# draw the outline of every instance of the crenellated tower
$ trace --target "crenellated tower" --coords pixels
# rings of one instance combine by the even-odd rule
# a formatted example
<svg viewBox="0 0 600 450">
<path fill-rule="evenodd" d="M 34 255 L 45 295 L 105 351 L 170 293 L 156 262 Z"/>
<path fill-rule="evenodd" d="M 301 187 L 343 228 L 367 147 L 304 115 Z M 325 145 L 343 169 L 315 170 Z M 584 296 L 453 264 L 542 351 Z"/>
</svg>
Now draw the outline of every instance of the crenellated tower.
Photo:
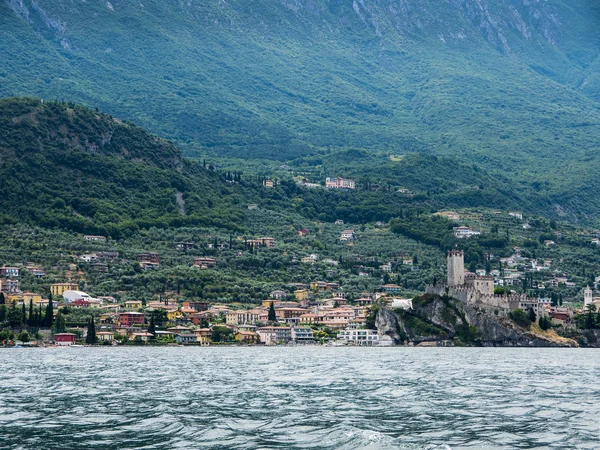
<svg viewBox="0 0 600 450">
<path fill-rule="evenodd" d="M 448 286 L 454 287 L 457 286 L 461 286 L 465 284 L 464 256 L 464 251 L 457 249 L 453 249 L 448 251 L 447 261 L 448 267 Z"/>
</svg>

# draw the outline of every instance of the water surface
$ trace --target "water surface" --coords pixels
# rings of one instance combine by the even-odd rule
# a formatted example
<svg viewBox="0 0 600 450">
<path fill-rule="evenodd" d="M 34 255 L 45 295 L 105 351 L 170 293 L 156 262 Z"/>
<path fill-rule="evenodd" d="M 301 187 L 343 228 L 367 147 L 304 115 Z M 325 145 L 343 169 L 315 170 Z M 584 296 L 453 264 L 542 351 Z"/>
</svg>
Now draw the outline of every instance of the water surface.
<svg viewBox="0 0 600 450">
<path fill-rule="evenodd" d="M 600 350 L 590 349 L 367 348 L 326 348 L 322 347 L 278 348 L 120 348 L 0 349 L 0 448 L 15 449 L 282 449 L 368 449 L 579 448 L 600 449 Z"/>
</svg>

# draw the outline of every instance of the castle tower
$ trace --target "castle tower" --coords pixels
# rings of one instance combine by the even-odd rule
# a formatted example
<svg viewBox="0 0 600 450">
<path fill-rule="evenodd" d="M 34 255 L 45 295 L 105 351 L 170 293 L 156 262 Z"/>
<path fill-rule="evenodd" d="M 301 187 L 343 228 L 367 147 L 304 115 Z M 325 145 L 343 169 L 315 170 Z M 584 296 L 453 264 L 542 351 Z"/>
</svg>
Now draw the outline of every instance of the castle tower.
<svg viewBox="0 0 600 450">
<path fill-rule="evenodd" d="M 464 285 L 465 281 L 464 258 L 464 250 L 453 249 L 448 252 L 447 261 L 448 282 L 448 286 L 460 286 Z"/>
<path fill-rule="evenodd" d="M 584 291 L 584 307 L 592 303 L 593 299 L 593 292 L 588 285 Z"/>
</svg>

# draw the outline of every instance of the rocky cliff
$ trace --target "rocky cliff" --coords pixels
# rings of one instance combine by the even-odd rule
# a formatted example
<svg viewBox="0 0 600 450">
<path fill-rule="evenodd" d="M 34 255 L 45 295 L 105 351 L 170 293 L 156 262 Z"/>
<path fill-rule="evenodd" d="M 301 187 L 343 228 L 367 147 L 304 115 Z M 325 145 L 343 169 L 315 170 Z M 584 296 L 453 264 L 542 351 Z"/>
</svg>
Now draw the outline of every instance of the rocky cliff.
<svg viewBox="0 0 600 450">
<path fill-rule="evenodd" d="M 413 311 L 393 310 L 382 307 L 377 311 L 376 326 L 380 333 L 391 337 L 396 344 L 412 344 L 416 345 L 432 342 L 446 345 L 450 342 L 460 345 L 531 347 L 578 347 L 577 341 L 559 336 L 553 330 L 543 331 L 535 324 L 528 329 L 520 327 L 506 317 L 500 317 L 466 305 L 452 298 L 429 295 L 425 295 L 413 300 Z"/>
</svg>

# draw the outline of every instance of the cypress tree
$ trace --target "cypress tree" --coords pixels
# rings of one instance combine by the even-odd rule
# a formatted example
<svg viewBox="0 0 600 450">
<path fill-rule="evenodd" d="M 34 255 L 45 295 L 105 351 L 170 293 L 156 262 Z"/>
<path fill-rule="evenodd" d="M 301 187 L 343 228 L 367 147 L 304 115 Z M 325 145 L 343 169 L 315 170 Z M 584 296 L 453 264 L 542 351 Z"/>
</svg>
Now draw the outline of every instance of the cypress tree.
<svg viewBox="0 0 600 450">
<path fill-rule="evenodd" d="M 86 344 L 95 344 L 97 341 L 94 318 L 92 317 L 91 317 L 88 322 L 88 327 L 86 339 Z"/>
<path fill-rule="evenodd" d="M 35 325 L 34 320 L 34 312 L 33 303 L 32 299 L 30 299 L 29 308 L 29 313 L 28 322 L 27 322 L 30 327 L 32 327 Z"/>
<path fill-rule="evenodd" d="M 47 328 L 51 328 L 53 323 L 54 318 L 52 294 L 49 295 L 49 300 L 44 319 L 43 324 L 43 326 Z"/>
<path fill-rule="evenodd" d="M 0 322 L 4 322 L 6 319 L 6 305 L 4 304 L 0 304 Z"/>
<path fill-rule="evenodd" d="M 593 318 L 591 309 L 589 309 L 588 312 L 588 314 L 586 318 L 586 327 L 587 329 L 591 329 L 594 328 L 594 318 Z"/>
<path fill-rule="evenodd" d="M 535 322 L 536 320 L 536 315 L 533 309 L 531 308 L 529 308 L 528 315 L 531 322 Z"/>
<path fill-rule="evenodd" d="M 4 293 L 0 292 L 0 305 L 6 304 L 5 296 Z"/>
<path fill-rule="evenodd" d="M 274 306 L 274 302 L 271 302 L 270 305 L 268 313 L 268 321 L 271 322 L 276 322 L 277 320 L 276 314 Z"/>
<path fill-rule="evenodd" d="M 148 330 L 149 334 L 150 332 L 153 336 L 156 334 L 155 323 L 155 317 L 154 312 L 151 316 L 150 322 Z"/>
<path fill-rule="evenodd" d="M 23 300 L 21 311 L 22 318 L 22 322 L 23 324 L 27 324 L 27 312 L 26 307 L 24 302 Z"/>
<path fill-rule="evenodd" d="M 56 317 L 56 319 L 54 329 L 55 329 L 55 333 L 59 333 L 67 331 L 66 330 L 66 324 L 65 322 L 64 315 L 59 311 Z"/>
</svg>

